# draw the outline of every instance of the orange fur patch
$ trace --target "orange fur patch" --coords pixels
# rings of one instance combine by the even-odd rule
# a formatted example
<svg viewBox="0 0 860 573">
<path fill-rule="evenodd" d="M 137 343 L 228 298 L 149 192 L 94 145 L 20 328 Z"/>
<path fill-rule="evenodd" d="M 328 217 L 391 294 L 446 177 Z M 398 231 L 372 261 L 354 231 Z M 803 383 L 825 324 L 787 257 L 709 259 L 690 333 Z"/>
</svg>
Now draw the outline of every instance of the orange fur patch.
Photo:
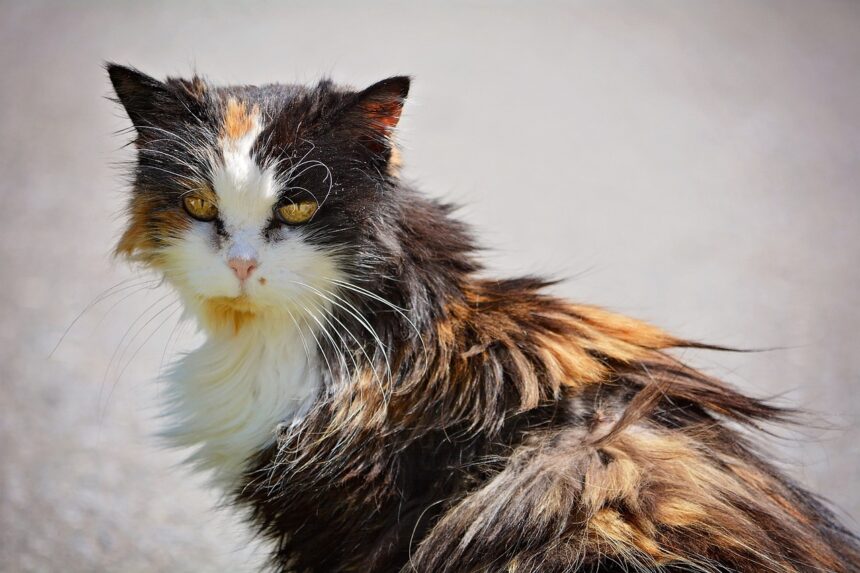
<svg viewBox="0 0 860 573">
<path fill-rule="evenodd" d="M 250 111 L 245 103 L 239 101 L 234 98 L 231 98 L 227 101 L 222 128 L 222 134 L 226 139 L 235 140 L 240 139 L 251 130 L 254 124 L 254 117 L 258 111 L 256 106 Z"/>
<path fill-rule="evenodd" d="M 131 200 L 128 209 L 128 225 L 122 235 L 115 249 L 116 255 L 134 259 L 139 252 L 147 250 L 150 236 L 148 230 L 148 222 L 150 209 L 150 205 L 145 196 L 141 195 L 134 195 Z"/>
<path fill-rule="evenodd" d="M 378 101 L 374 100 L 367 101 L 362 103 L 361 108 L 368 117 L 372 118 L 379 128 L 386 134 L 395 128 L 399 121 L 403 106 L 403 101 L 394 99 L 390 100 L 387 99 Z"/>
<path fill-rule="evenodd" d="M 209 327 L 213 330 L 231 329 L 235 334 L 240 331 L 242 327 L 255 318 L 259 313 L 259 308 L 245 297 L 241 296 L 236 298 L 220 297 L 206 299 L 203 304 L 204 311 L 203 316 Z"/>
<path fill-rule="evenodd" d="M 634 523 L 629 520 L 623 518 L 619 512 L 613 509 L 600 509 L 589 522 L 589 531 L 591 540 L 594 545 L 593 550 L 608 554 L 626 558 L 634 562 L 642 560 L 637 554 L 648 556 L 653 564 L 665 563 L 669 559 L 664 554 L 650 532 L 644 531 Z"/>
<path fill-rule="evenodd" d="M 831 550 L 810 530 L 798 529 L 797 525 L 809 522 L 787 498 L 792 492 L 760 469 L 726 453 L 720 455 L 720 464 L 715 463 L 690 436 L 640 428 L 629 428 L 604 449 L 614 460 L 604 467 L 592 468 L 586 474 L 582 502 L 591 513 L 588 524 L 589 535 L 600 552 L 615 555 L 651 567 L 669 562 L 695 563 L 696 556 L 707 555 L 714 551 L 730 551 L 759 566 L 767 563 L 770 571 L 797 572 L 789 556 L 781 554 L 779 546 L 771 546 L 766 523 L 758 521 L 752 516 L 778 516 L 780 525 L 794 530 L 804 542 L 805 551 L 817 562 L 836 568 L 838 562 Z M 617 509 L 624 508 L 623 516 Z"/>
<path fill-rule="evenodd" d="M 677 340 L 651 325 L 594 307 L 572 305 L 531 292 L 524 292 L 521 297 L 499 298 L 489 289 L 479 287 L 466 292 L 465 300 L 448 305 L 447 319 L 438 322 L 436 334 L 440 348 L 460 357 L 452 369 L 449 360 L 439 359 L 439 368 L 434 377 L 465 390 L 481 369 L 477 365 L 484 361 L 491 347 L 502 347 L 507 354 L 519 388 L 521 410 L 525 411 L 558 394 L 563 387 L 576 387 L 605 381 L 611 372 L 603 356 L 627 363 L 653 358 L 655 350 L 671 347 Z M 472 332 L 483 338 L 467 348 L 458 348 L 458 343 Z"/>
<path fill-rule="evenodd" d="M 387 167 L 386 169 L 388 174 L 393 177 L 398 177 L 402 166 L 402 154 L 396 145 L 392 145 Z"/>
<path fill-rule="evenodd" d="M 180 207 L 170 210 L 156 208 L 155 201 L 145 193 L 137 193 L 132 198 L 128 208 L 129 222 L 114 251 L 116 255 L 125 257 L 129 259 L 155 265 L 158 261 L 158 254 L 155 248 L 158 239 L 165 239 L 176 237 L 189 228 L 190 223 L 187 217 Z"/>
</svg>

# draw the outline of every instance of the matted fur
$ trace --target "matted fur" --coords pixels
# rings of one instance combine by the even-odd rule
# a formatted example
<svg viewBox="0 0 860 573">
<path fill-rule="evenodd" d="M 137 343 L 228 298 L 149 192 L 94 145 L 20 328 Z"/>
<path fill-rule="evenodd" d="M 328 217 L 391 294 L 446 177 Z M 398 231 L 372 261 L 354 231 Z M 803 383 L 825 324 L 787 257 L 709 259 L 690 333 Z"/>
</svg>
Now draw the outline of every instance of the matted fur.
<svg viewBox="0 0 860 573">
<path fill-rule="evenodd" d="M 166 274 L 210 338 L 171 377 L 176 444 L 193 447 L 197 466 L 214 472 L 232 503 L 246 510 L 252 525 L 275 546 L 271 564 L 280 571 L 562 572 L 571 571 L 851 572 L 860 570 L 857 541 L 818 500 L 771 466 L 748 437 L 763 423 L 786 421 L 792 414 L 746 396 L 672 358 L 670 349 L 700 345 L 675 338 L 652 326 L 590 306 L 572 304 L 544 293 L 547 282 L 529 278 L 499 281 L 482 279 L 471 236 L 446 205 L 427 199 L 397 177 L 399 159 L 392 138 L 409 85 L 407 78 L 391 78 L 360 92 L 322 82 L 316 86 L 212 87 L 201 79 L 160 81 L 113 64 L 108 68 L 118 96 L 137 129 L 138 159 L 128 227 L 117 252 Z M 187 269 L 203 259 L 215 265 L 238 244 L 263 256 L 259 283 L 240 292 L 222 268 Z M 308 192 L 321 204 L 318 215 L 302 229 L 282 229 L 266 210 Z M 208 226 L 187 220 L 179 200 L 188 191 L 212 194 L 226 214 Z M 283 272 L 300 273 L 302 284 L 287 289 Z M 309 346 L 296 353 L 297 339 Z"/>
</svg>

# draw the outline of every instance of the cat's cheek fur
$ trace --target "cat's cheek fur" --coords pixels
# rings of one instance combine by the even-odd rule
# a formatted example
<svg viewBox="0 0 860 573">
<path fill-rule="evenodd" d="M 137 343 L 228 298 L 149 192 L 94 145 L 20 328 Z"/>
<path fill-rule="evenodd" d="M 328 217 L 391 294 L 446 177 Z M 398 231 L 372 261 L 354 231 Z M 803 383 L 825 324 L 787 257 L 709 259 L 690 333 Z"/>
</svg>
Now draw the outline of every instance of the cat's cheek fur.
<svg viewBox="0 0 860 573">
<path fill-rule="evenodd" d="M 240 284 L 227 264 L 225 257 L 217 251 L 213 245 L 214 238 L 210 223 L 195 223 L 188 231 L 161 250 L 161 262 L 160 269 L 168 281 L 186 298 L 238 297 L 240 293 Z"/>
<path fill-rule="evenodd" d="M 293 230 L 284 234 L 280 240 L 262 242 L 257 248 L 259 255 L 259 267 L 249 281 L 246 290 L 250 299 L 263 306 L 272 306 L 279 309 L 292 306 L 302 310 L 303 299 L 319 301 L 331 296 L 332 291 L 337 291 L 336 282 L 348 280 L 339 263 L 340 257 L 337 250 L 313 245 L 304 240 L 301 231 Z"/>
</svg>

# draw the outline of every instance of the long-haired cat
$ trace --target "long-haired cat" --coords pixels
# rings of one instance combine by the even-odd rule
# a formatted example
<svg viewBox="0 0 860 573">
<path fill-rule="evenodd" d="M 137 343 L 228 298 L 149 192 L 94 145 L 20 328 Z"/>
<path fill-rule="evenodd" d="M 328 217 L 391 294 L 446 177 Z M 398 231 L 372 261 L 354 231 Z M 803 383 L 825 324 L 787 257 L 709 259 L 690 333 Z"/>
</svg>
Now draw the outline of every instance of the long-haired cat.
<svg viewBox="0 0 860 573">
<path fill-rule="evenodd" d="M 135 130 L 136 159 L 127 226 L 116 252 L 164 276 L 207 336 L 204 343 L 177 363 L 169 376 L 169 437 L 175 445 L 192 449 L 191 464 L 205 471 L 273 546 L 272 565 L 280 571 L 559 572 L 565 571 L 860 572 L 858 542 L 815 497 L 779 473 L 748 437 L 760 422 L 784 421 L 790 413 L 749 397 L 681 363 L 666 351 L 696 345 L 635 320 L 545 294 L 546 282 L 535 278 L 483 279 L 470 231 L 451 215 L 451 206 L 429 199 L 400 179 L 393 137 L 409 87 L 408 77 L 391 77 L 359 92 L 324 80 L 316 85 L 213 86 L 200 78 L 156 80 L 133 69 L 111 64 L 107 72 Z"/>
</svg>

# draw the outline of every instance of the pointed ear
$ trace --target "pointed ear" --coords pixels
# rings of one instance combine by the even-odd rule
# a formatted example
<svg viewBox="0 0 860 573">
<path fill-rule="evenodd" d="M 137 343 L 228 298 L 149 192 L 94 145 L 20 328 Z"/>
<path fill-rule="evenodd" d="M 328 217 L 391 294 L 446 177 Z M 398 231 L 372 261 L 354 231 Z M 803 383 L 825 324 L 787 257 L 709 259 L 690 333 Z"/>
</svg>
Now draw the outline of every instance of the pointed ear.
<svg viewBox="0 0 860 573">
<path fill-rule="evenodd" d="M 108 62 L 106 68 L 118 100 L 124 107 L 132 123 L 142 138 L 154 135 L 146 127 L 161 127 L 187 118 L 200 100 L 206 87 L 200 79 L 195 77 L 192 81 L 170 79 L 166 82 L 162 82 L 135 69 Z"/>
<path fill-rule="evenodd" d="M 361 142 L 373 152 L 387 157 L 390 153 L 392 147 L 391 138 L 400 118 L 404 103 L 409 91 L 410 83 L 410 78 L 406 76 L 396 76 L 377 82 L 354 96 L 353 103 L 347 108 L 345 120 L 348 126 L 357 131 Z"/>
<path fill-rule="evenodd" d="M 158 113 L 158 109 L 171 99 L 166 84 L 135 69 L 108 62 L 106 68 L 118 100 L 122 104 L 134 126 L 138 128 L 149 125 L 153 125 Z"/>
</svg>

